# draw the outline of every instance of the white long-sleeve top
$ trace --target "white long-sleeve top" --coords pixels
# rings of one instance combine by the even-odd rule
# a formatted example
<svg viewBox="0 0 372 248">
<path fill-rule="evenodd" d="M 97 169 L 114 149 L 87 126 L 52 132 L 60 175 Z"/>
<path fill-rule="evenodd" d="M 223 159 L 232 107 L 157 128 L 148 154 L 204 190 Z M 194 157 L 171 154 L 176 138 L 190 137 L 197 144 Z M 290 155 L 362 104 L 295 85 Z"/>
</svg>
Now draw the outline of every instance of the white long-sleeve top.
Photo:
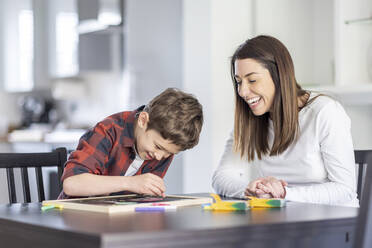
<svg viewBox="0 0 372 248">
<path fill-rule="evenodd" d="M 244 192 L 249 182 L 259 177 L 272 176 L 276 178 L 285 180 L 288 184 L 285 199 L 293 201 L 337 205 L 359 207 L 356 191 L 356 169 L 350 127 L 350 120 L 343 108 L 338 102 L 327 96 L 319 96 L 311 103 L 303 108 L 299 113 L 300 136 L 297 142 L 293 143 L 281 154 L 277 156 L 263 156 L 261 160 L 256 159 L 250 163 L 233 151 L 233 131 L 227 141 L 221 161 L 213 176 L 213 187 L 218 194 L 234 197 L 244 197 Z M 274 134 L 272 122 L 270 120 L 268 141 L 271 148 L 273 142 Z M 313 98 L 316 94 L 312 93 L 309 98 Z"/>
</svg>

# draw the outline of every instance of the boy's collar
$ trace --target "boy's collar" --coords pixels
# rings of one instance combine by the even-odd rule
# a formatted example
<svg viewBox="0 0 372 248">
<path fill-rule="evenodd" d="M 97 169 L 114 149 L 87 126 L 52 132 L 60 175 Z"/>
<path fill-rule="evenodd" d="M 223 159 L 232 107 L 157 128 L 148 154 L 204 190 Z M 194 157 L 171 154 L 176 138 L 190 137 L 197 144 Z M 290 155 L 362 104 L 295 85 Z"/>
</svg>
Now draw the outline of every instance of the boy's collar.
<svg viewBox="0 0 372 248">
<path fill-rule="evenodd" d="M 124 138 L 123 143 L 124 146 L 127 147 L 133 147 L 135 142 L 134 131 L 136 123 L 135 123 L 139 114 L 145 107 L 145 105 L 142 105 L 130 113 L 125 122 L 126 122 L 126 128 L 127 130 L 125 131 L 127 135 L 124 136 L 128 138 Z"/>
<path fill-rule="evenodd" d="M 144 110 L 146 106 L 147 105 L 143 105 L 139 107 L 135 110 L 132 112 L 135 112 L 135 119 L 137 119 L 139 115 L 143 110 L 144 112 Z"/>
</svg>

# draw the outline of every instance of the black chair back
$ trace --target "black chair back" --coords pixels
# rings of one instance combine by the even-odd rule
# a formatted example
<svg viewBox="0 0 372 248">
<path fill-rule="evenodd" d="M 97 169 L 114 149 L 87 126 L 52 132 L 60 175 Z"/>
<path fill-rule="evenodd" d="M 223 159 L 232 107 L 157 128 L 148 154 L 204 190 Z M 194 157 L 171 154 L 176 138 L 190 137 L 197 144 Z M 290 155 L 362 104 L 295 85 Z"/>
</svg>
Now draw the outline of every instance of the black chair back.
<svg viewBox="0 0 372 248">
<path fill-rule="evenodd" d="M 358 164 L 358 170 L 357 177 L 358 175 L 357 184 L 357 192 L 359 200 L 361 201 L 363 196 L 362 195 L 364 184 L 367 166 L 368 164 L 367 157 L 372 156 L 372 150 L 356 150 L 354 151 L 355 159 L 355 163 Z M 372 167 L 372 164 L 370 164 L 371 165 Z"/>
<path fill-rule="evenodd" d="M 58 167 L 58 183 L 60 190 L 62 187 L 60 180 L 63 171 L 64 165 L 67 159 L 67 152 L 66 148 L 58 148 L 52 152 L 38 153 L 0 153 L 0 168 L 6 168 L 7 177 L 9 200 L 10 203 L 16 203 L 17 201 L 15 186 L 14 173 L 14 168 L 20 168 L 22 177 L 22 186 L 23 190 L 24 202 L 31 202 L 30 187 L 28 173 L 28 168 L 35 168 L 36 181 L 38 194 L 38 198 L 39 202 L 45 200 L 44 184 L 43 183 L 42 167 Z"/>
<path fill-rule="evenodd" d="M 368 166 L 366 174 L 365 179 L 362 196 L 357 223 L 356 233 L 354 243 L 354 248 L 371 248 L 372 246 L 372 187 L 372 166 Z M 366 158 L 367 164 L 372 165 L 372 156 L 371 154 Z"/>
</svg>

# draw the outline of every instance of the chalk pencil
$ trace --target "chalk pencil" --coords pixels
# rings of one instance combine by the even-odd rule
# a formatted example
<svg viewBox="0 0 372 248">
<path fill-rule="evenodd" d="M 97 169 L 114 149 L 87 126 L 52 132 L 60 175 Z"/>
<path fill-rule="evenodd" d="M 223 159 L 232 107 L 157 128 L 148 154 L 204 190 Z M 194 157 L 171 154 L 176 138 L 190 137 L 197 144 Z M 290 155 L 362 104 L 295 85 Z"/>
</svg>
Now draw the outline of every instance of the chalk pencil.
<svg viewBox="0 0 372 248">
<path fill-rule="evenodd" d="M 177 208 L 177 206 L 145 206 L 143 207 L 136 207 L 135 210 L 137 212 L 162 212 L 170 210 L 176 210 Z"/>
<path fill-rule="evenodd" d="M 151 206 L 172 206 L 170 204 L 166 203 L 152 203 Z"/>
<path fill-rule="evenodd" d="M 62 210 L 63 209 L 63 205 L 57 204 L 43 204 L 42 208 L 40 209 L 45 210 L 47 210 L 55 208 Z"/>
<path fill-rule="evenodd" d="M 53 205 L 44 205 L 46 206 L 42 206 L 41 209 L 42 211 L 51 210 L 49 209 L 53 209 L 56 207 Z"/>
</svg>

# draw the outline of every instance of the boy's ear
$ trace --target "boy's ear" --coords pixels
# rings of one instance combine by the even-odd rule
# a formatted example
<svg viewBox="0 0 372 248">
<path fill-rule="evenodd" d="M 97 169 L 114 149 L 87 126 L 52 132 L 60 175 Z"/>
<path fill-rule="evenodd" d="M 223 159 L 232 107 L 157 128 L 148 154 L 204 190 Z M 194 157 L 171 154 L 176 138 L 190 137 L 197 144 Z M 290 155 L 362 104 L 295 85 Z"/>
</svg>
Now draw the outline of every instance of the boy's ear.
<svg viewBox="0 0 372 248">
<path fill-rule="evenodd" d="M 146 112 L 142 111 L 142 113 L 141 111 L 138 117 L 138 124 L 140 128 L 141 126 L 141 128 L 146 130 L 147 129 L 147 125 L 149 121 L 149 114 Z"/>
</svg>

